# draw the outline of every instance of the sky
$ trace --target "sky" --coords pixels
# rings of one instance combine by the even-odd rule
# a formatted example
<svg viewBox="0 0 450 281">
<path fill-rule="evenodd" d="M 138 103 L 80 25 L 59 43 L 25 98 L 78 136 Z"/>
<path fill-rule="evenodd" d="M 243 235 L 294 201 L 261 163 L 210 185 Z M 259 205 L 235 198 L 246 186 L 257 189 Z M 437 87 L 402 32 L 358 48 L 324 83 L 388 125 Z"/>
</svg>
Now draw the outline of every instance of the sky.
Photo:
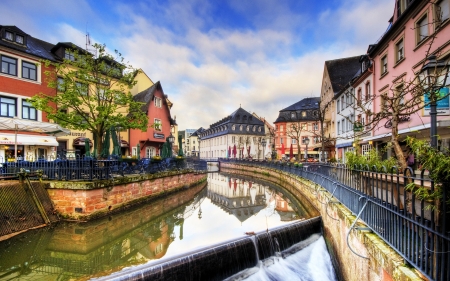
<svg viewBox="0 0 450 281">
<path fill-rule="evenodd" d="M 160 81 L 165 93 L 173 104 L 171 115 L 176 117 L 179 130 L 205 128 L 231 114 L 240 107 L 273 123 L 281 110 L 307 97 L 319 96 L 325 61 L 364 54 L 369 44 L 375 43 L 383 34 L 393 13 L 394 0 L 176 0 L 32 0 L 3 0 L 0 25 L 15 25 L 31 36 L 55 44 L 59 42 L 71 42 L 81 47 L 86 46 L 86 33 L 90 33 L 91 43 L 105 44 L 110 53 L 117 49 L 133 67 L 142 69 L 154 82 Z"/>
</svg>

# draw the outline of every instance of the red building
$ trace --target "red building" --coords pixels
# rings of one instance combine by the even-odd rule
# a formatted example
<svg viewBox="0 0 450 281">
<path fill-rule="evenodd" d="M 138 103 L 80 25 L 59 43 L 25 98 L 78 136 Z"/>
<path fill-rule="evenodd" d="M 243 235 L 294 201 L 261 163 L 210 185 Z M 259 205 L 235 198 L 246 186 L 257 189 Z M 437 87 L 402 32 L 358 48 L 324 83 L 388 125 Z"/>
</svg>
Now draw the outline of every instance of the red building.
<svg viewBox="0 0 450 281">
<path fill-rule="evenodd" d="M 168 100 L 159 81 L 152 86 L 134 96 L 134 100 L 140 102 L 144 103 L 141 110 L 147 113 L 149 126 L 146 132 L 136 129 L 131 129 L 129 138 L 132 149 L 132 156 L 140 155 L 141 158 L 150 158 L 156 155 L 160 155 L 163 144 L 172 132 L 172 127 L 176 125 L 176 121 L 171 117 L 170 110 L 172 105 Z M 139 145 L 139 152 L 138 149 L 138 143 Z"/>
<path fill-rule="evenodd" d="M 45 71 L 54 71 L 53 66 L 48 67 L 41 63 L 41 60 L 57 61 L 51 51 L 53 45 L 31 36 L 15 26 L 0 26 L 0 58 L 1 62 L 0 83 L 0 162 L 16 158 L 19 159 L 34 160 L 38 158 L 51 158 L 56 156 L 56 149 L 58 145 L 55 136 L 20 131 L 22 127 L 28 130 L 35 130 L 41 126 L 44 132 L 49 128 L 57 125 L 48 123 L 46 114 L 33 108 L 27 99 L 41 92 L 47 94 L 55 93 L 54 89 L 47 87 Z M 14 130 L 14 123 L 19 123 L 20 127 L 16 137 L 15 131 L 6 125 L 11 123 Z"/>
</svg>

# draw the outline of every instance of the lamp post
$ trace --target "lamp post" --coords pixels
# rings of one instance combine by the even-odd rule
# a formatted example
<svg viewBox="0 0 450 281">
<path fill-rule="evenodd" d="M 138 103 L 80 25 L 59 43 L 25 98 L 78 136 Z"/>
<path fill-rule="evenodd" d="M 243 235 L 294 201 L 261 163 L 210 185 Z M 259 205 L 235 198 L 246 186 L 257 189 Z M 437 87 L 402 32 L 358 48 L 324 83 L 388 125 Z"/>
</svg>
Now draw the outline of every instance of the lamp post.
<svg viewBox="0 0 450 281">
<path fill-rule="evenodd" d="M 306 163 L 308 156 L 307 154 L 308 152 L 308 147 L 309 141 L 310 141 L 308 137 L 307 136 L 304 140 L 304 142 L 306 146 L 305 152 L 304 155 L 304 159 Z"/>
<path fill-rule="evenodd" d="M 261 141 L 261 143 L 263 147 L 263 162 L 265 159 L 265 155 L 264 157 L 266 143 L 267 143 L 265 138 L 264 137 Z"/>
<path fill-rule="evenodd" d="M 431 147 L 437 148 L 437 103 L 440 99 L 440 94 L 441 90 L 447 86 L 446 82 L 448 77 L 448 72 L 449 66 L 445 62 L 441 61 L 437 61 L 435 55 L 430 55 L 428 58 L 428 62 L 422 67 L 421 71 L 421 75 L 425 80 L 420 82 L 425 83 L 429 93 L 425 93 L 425 98 L 428 94 L 428 100 L 430 108 L 430 129 Z M 443 93 L 444 97 L 448 96 L 448 89 Z"/>
<path fill-rule="evenodd" d="M 169 148 L 168 157 L 172 157 L 172 146 L 175 140 L 175 139 L 172 134 L 171 132 L 170 134 L 167 138 L 167 140 L 169 144 Z"/>
<path fill-rule="evenodd" d="M 119 158 L 120 158 L 122 154 L 121 153 L 121 148 L 122 146 L 121 142 L 120 131 L 123 129 L 119 126 L 117 126 L 116 129 L 117 129 L 118 145 L 119 149 L 118 147 L 118 154 Z"/>
<path fill-rule="evenodd" d="M 202 139 L 198 138 L 198 147 L 199 145 L 198 153 L 198 157 L 201 158 L 201 140 Z"/>
</svg>

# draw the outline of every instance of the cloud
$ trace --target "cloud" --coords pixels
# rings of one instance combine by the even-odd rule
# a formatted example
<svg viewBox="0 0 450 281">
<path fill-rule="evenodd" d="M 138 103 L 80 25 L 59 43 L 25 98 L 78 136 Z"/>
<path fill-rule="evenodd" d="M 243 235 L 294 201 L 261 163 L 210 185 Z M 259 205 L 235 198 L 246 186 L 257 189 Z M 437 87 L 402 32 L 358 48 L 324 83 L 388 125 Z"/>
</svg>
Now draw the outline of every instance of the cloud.
<svg viewBox="0 0 450 281">
<path fill-rule="evenodd" d="M 307 0 L 281 1 L 262 0 L 258 2 L 233 0 L 214 2 L 202 0 L 178 1 L 136 1 L 131 5 L 124 1 L 103 0 L 99 2 L 77 1 L 44 1 L 7 0 L 2 19 L 8 21 L 0 24 L 14 24 L 36 37 L 55 43 L 69 40 L 83 47 L 87 25 L 93 41 L 106 44 L 109 50 L 118 49 L 135 68 L 142 68 L 153 81 L 161 81 L 165 92 L 173 103 L 172 115 L 176 115 L 179 129 L 206 127 L 230 114 L 240 106 L 249 111 L 254 112 L 272 122 L 278 117 L 278 111 L 306 97 L 319 96 L 324 63 L 328 60 L 364 54 L 368 45 L 375 42 L 384 32 L 393 9 L 392 0 L 371 1 L 367 0 L 346 0 L 313 4 Z"/>
</svg>

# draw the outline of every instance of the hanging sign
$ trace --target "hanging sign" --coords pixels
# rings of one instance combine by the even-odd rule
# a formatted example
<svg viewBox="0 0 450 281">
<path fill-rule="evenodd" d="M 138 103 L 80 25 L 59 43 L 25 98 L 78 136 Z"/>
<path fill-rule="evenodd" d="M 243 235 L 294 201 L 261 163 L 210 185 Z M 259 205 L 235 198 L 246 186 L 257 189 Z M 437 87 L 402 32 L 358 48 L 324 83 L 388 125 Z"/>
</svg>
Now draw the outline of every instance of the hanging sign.
<svg viewBox="0 0 450 281">
<path fill-rule="evenodd" d="M 450 115 L 450 103 L 449 88 L 445 87 L 447 88 L 441 88 L 438 93 L 439 97 L 444 97 L 436 102 L 437 108 L 437 115 Z M 429 102 L 430 102 L 428 93 L 427 92 L 424 96 L 424 103 L 427 104 L 424 108 L 423 112 L 423 116 L 430 116 L 430 106 Z"/>
</svg>

